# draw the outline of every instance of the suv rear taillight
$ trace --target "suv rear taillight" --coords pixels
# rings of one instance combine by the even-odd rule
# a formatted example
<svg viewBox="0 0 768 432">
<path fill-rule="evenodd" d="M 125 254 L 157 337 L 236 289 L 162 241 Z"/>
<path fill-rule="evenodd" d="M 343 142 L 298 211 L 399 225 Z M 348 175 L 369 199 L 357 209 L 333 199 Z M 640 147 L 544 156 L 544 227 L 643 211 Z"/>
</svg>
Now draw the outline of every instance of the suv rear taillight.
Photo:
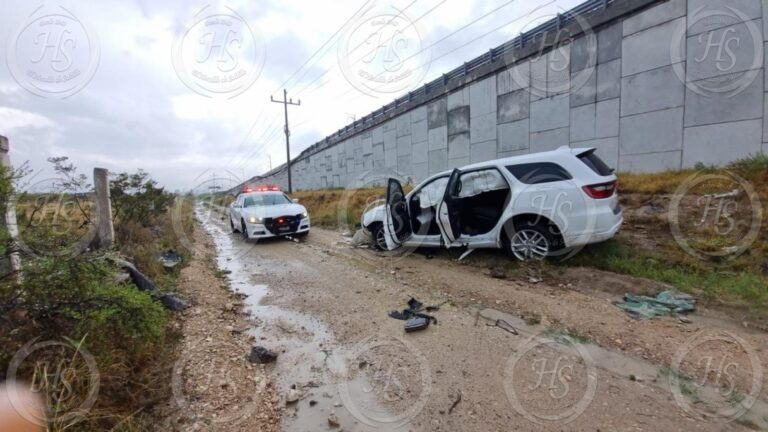
<svg viewBox="0 0 768 432">
<path fill-rule="evenodd" d="M 604 199 L 609 198 L 614 195 L 617 189 L 618 183 L 616 180 L 611 182 L 584 186 L 582 188 L 585 193 L 590 197 L 594 199 Z"/>
</svg>

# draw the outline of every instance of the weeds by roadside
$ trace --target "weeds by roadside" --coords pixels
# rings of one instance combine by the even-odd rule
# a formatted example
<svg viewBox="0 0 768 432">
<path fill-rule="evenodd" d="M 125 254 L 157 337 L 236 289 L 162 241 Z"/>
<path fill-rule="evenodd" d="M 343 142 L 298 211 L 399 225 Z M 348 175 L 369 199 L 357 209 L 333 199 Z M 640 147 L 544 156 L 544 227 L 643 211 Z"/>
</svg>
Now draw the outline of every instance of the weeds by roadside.
<svg viewBox="0 0 768 432">
<path fill-rule="evenodd" d="M 668 214 L 671 196 L 694 175 L 722 175 L 731 172 L 748 181 L 762 203 L 764 215 L 768 216 L 768 155 L 755 155 L 732 163 L 725 167 L 698 166 L 694 169 L 648 174 L 619 174 L 619 191 L 625 214 L 625 224 L 618 236 L 610 241 L 588 246 L 567 261 L 544 264 L 542 271 L 556 272 L 563 266 L 582 266 L 659 281 L 701 298 L 705 303 L 733 306 L 759 319 L 768 316 L 768 230 L 768 224 L 763 222 L 756 240 L 745 253 L 736 256 L 714 257 L 704 260 L 690 255 L 674 239 L 670 229 Z M 369 188 L 349 190 L 337 189 L 298 192 L 294 194 L 309 210 L 313 224 L 333 228 L 359 228 L 360 217 L 365 207 L 385 194 L 385 188 Z M 716 178 L 692 191 L 694 200 L 704 195 L 728 192 L 731 185 L 725 178 L 721 181 Z M 727 242 L 733 239 L 717 235 L 703 235 L 694 246 L 703 250 L 717 251 L 727 248 Z M 681 218 L 694 225 L 702 215 L 683 205 Z M 521 266 L 509 262 L 509 270 L 513 272 Z M 735 218 L 743 215 L 728 215 Z M 528 270 L 532 264 L 526 264 Z"/>
<path fill-rule="evenodd" d="M 181 266 L 166 270 L 157 260 L 161 252 L 170 248 L 185 254 L 174 231 L 169 208 L 175 197 L 155 184 L 145 172 L 118 174 L 111 183 L 116 237 L 116 246 L 108 250 L 85 249 L 76 253 L 58 254 L 52 253 L 22 254 L 22 267 L 18 281 L 10 273 L 0 280 L 0 379 L 5 379 L 11 362 L 29 343 L 47 341 L 78 341 L 68 345 L 72 357 L 57 355 L 48 349 L 33 350 L 23 357 L 15 372 L 15 378 L 32 382 L 49 403 L 48 430 L 106 430 L 121 431 L 144 430 L 146 410 L 169 394 L 169 364 L 172 360 L 172 342 L 177 337 L 164 307 L 152 293 L 141 291 L 123 276 L 119 260 L 126 257 L 163 290 L 173 290 Z M 44 246 L 44 251 L 53 251 L 77 241 L 90 229 L 92 205 L 87 198 L 90 187 L 66 158 L 51 158 L 60 179 L 54 182 L 55 191 L 34 191 L 16 196 L 15 203 L 22 241 Z M 98 396 L 91 407 L 75 420 L 64 417 L 67 412 L 77 408 L 93 383 L 74 361 L 85 353 L 92 357 L 99 377 Z M 3 171 L 0 181 L 0 200 L 4 209 L 11 205 L 11 195 L 21 176 Z M 184 230 L 192 230 L 192 210 L 188 206 L 182 210 Z M 12 242 L 5 230 L 2 234 L 4 256 L 10 253 Z"/>
</svg>

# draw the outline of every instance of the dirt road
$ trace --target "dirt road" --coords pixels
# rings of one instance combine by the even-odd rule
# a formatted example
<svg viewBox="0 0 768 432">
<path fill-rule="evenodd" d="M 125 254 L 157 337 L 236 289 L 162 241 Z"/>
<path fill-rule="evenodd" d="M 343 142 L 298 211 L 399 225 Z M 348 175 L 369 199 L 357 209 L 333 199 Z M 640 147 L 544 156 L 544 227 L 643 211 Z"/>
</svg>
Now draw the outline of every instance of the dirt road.
<svg viewBox="0 0 768 432">
<path fill-rule="evenodd" d="M 225 281 L 221 279 L 216 267 L 215 248 L 211 238 L 204 229 L 196 226 L 194 236 L 195 248 L 191 262 L 182 270 L 179 291 L 190 303 L 190 307 L 174 319 L 182 335 L 171 376 L 172 397 L 154 409 L 154 417 L 158 420 L 153 429 L 159 431 L 257 431 L 270 432 L 276 430 L 279 417 L 278 399 L 265 367 L 247 362 L 246 355 L 250 350 L 252 339 L 246 332 L 250 327 L 248 320 L 242 313 L 242 299 L 232 293 Z"/>
<path fill-rule="evenodd" d="M 380 253 L 354 248 L 338 233 L 315 228 L 307 239 L 300 243 L 283 239 L 253 243 L 231 233 L 220 217 L 212 216 L 206 224 L 216 243 L 220 268 L 226 270 L 233 290 L 246 295 L 256 343 L 279 352 L 278 362 L 269 369 L 284 408 L 280 429 L 291 431 L 330 430 L 337 424 L 344 430 L 617 430 L 710 431 L 766 429 L 768 418 L 762 384 L 768 362 L 768 336 L 759 330 L 747 329 L 710 311 L 699 311 L 688 319 L 667 318 L 650 321 L 633 321 L 611 303 L 619 297 L 599 285 L 616 276 L 596 274 L 575 279 L 571 286 L 550 286 L 546 280 L 511 280 L 491 277 L 481 268 L 419 253 Z M 386 316 L 390 311 L 404 308 L 412 296 L 429 305 L 442 305 L 431 313 L 438 321 L 421 332 L 404 333 L 404 322 Z"/>
</svg>

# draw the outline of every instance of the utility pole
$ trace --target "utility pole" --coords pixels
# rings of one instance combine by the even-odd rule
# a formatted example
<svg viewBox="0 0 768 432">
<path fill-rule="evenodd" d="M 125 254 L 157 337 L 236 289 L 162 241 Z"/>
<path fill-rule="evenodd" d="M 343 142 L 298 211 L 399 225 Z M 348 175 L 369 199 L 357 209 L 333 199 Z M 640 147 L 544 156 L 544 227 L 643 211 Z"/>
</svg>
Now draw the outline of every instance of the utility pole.
<svg viewBox="0 0 768 432">
<path fill-rule="evenodd" d="M 289 139 L 290 133 L 288 121 L 288 105 L 293 105 L 300 106 L 301 104 L 300 99 L 295 103 L 287 97 L 287 91 L 288 90 L 284 89 L 284 96 L 283 100 L 276 100 L 270 95 L 271 102 L 280 103 L 284 104 L 285 120 L 285 124 L 284 129 L 286 140 L 286 146 L 287 160 L 286 164 L 288 173 L 288 194 L 292 193 L 291 165 Z"/>
</svg>

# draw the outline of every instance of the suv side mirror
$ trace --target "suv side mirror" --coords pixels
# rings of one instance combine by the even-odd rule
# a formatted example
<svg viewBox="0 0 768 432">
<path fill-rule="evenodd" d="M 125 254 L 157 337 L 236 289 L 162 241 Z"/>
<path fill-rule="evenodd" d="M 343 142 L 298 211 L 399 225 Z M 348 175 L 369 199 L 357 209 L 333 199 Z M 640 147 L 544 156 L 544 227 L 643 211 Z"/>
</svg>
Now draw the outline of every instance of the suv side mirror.
<svg viewBox="0 0 768 432">
<path fill-rule="evenodd" d="M 299 203 L 299 199 L 297 198 L 293 198 L 292 201 L 294 203 Z"/>
</svg>

